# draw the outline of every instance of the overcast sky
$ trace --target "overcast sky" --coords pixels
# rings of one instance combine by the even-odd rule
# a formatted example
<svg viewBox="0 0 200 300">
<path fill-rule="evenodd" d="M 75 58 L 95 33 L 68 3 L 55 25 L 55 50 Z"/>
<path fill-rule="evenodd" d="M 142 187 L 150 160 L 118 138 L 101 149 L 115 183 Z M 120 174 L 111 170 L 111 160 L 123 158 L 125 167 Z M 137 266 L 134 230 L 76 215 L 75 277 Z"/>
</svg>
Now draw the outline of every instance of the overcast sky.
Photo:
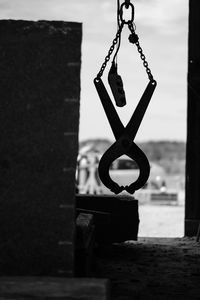
<svg viewBox="0 0 200 300">
<path fill-rule="evenodd" d="M 186 117 L 187 95 L 186 85 L 187 73 L 188 12 L 188 0 L 131 0 L 135 7 L 135 17 L 136 31 L 139 36 L 141 44 L 153 74 L 158 83 L 156 90 L 148 108 L 141 126 L 136 137 L 136 141 L 159 140 L 186 140 Z M 97 74 L 116 32 L 116 6 L 117 0 L 0 0 L 0 19 L 8 18 L 32 20 L 46 19 L 51 20 L 75 21 L 83 23 L 82 63 L 81 74 L 81 101 L 79 140 L 95 137 L 114 139 L 93 84 L 93 79 Z M 117 109 L 124 124 L 127 123 L 147 84 L 148 80 L 135 46 L 128 42 L 129 32 L 124 28 L 122 42 L 118 57 L 118 70 L 123 79 L 127 98 L 127 105 L 123 108 Z M 105 71 L 104 81 L 108 76 Z"/>
</svg>

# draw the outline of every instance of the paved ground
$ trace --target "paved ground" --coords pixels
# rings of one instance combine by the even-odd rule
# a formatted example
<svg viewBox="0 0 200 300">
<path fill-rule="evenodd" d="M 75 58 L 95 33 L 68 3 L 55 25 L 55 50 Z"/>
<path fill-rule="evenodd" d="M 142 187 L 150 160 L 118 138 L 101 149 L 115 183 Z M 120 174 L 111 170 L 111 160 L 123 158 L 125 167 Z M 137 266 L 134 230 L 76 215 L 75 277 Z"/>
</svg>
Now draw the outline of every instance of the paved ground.
<svg viewBox="0 0 200 300">
<path fill-rule="evenodd" d="M 98 249 L 97 255 L 96 277 L 110 278 L 111 282 L 111 300 L 195 300 L 200 299 L 200 243 L 197 243 L 194 238 L 143 238 L 139 238 L 138 242 L 131 241 L 121 244 L 116 244 Z"/>
<path fill-rule="evenodd" d="M 200 299 L 200 242 L 197 243 L 195 238 L 183 238 L 184 232 L 184 206 L 179 206 L 139 205 L 140 222 L 139 237 L 138 241 L 129 241 L 125 243 L 103 247 L 97 251 L 97 276 L 111 279 L 111 300 L 181 300 L 187 300 Z"/>
</svg>

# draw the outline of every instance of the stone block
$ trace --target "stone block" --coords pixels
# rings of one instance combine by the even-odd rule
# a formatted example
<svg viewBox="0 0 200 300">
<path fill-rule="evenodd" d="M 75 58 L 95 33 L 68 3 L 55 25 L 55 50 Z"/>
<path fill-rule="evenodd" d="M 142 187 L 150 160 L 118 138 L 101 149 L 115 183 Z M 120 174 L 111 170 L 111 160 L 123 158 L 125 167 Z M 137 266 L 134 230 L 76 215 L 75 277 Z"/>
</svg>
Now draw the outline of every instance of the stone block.
<svg viewBox="0 0 200 300">
<path fill-rule="evenodd" d="M 33 299 L 38 300 L 44 299 L 55 300 L 65 299 L 66 300 L 90 300 L 110 300 L 110 284 L 109 280 L 105 279 L 87 278 L 63 278 L 47 277 L 43 278 L 37 277 L 23 277 L 19 278 L 13 277 L 5 277 L 0 279 L 0 300 L 7 299 L 11 300 L 18 299 L 29 300 Z"/>
<path fill-rule="evenodd" d="M 74 271 L 75 203 L 75 174 L 78 143 L 81 49 L 81 24 L 69 22 L 51 21 L 28 21 L 0 20 L 0 99 L 0 124 L 1 128 L 0 137 L 0 175 L 2 179 L 0 185 L 0 266 L 1 274 L 18 275 L 55 275 L 62 273 L 70 277 Z"/>
<path fill-rule="evenodd" d="M 101 244 L 105 243 L 122 242 L 129 240 L 137 240 L 138 228 L 139 224 L 138 201 L 131 196 L 124 196 L 120 195 L 116 196 L 108 195 L 86 195 L 76 194 L 76 202 L 77 212 L 92 214 L 94 215 L 95 235 L 96 241 Z"/>
</svg>

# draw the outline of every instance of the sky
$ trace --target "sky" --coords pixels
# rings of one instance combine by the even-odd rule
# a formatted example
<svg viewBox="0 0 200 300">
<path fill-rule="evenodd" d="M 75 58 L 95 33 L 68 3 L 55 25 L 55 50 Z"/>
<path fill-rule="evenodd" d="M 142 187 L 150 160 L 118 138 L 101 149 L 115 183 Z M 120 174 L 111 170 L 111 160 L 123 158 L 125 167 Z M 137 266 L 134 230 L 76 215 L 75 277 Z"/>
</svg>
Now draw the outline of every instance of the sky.
<svg viewBox="0 0 200 300">
<path fill-rule="evenodd" d="M 135 141 L 163 140 L 186 141 L 187 80 L 188 32 L 188 0 L 131 0 L 135 8 L 135 16 L 134 20 L 141 47 L 142 47 L 150 68 L 157 82 L 157 86 L 136 137 Z M 79 22 L 83 24 L 81 79 L 80 116 L 79 137 L 81 141 L 90 138 L 106 138 L 112 141 L 114 138 L 93 83 L 93 80 L 97 74 L 115 36 L 117 28 L 116 19 L 116 10 L 117 0 L 0 0 L 0 19 L 48 20 L 58 20 Z M 147 76 L 141 60 L 135 46 L 128 41 L 129 31 L 124 27 L 122 34 L 122 41 L 118 57 L 118 71 L 123 79 L 127 102 L 126 107 L 116 109 L 122 121 L 126 126 L 148 82 Z M 107 73 L 110 66 L 109 64 L 102 79 L 107 84 Z"/>
</svg>

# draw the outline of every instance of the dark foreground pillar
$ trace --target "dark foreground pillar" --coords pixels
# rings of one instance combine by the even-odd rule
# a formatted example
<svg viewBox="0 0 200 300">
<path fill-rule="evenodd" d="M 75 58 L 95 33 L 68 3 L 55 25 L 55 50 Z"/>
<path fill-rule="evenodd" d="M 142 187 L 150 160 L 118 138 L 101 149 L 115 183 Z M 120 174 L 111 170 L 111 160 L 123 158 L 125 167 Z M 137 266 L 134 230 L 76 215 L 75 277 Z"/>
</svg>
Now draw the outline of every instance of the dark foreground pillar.
<svg viewBox="0 0 200 300">
<path fill-rule="evenodd" d="M 185 236 L 193 236 L 197 234 L 198 225 L 200 221 L 200 36 L 199 32 L 200 24 L 200 1 L 190 0 L 189 13 L 189 57 L 188 90 L 188 110 L 187 133 L 187 142 L 186 165 L 186 200 L 185 223 Z"/>
<path fill-rule="evenodd" d="M 0 275 L 57 275 L 72 276 L 74 269 L 75 192 L 75 170 L 78 147 L 79 102 L 80 86 L 81 24 L 64 22 L 37 22 L 4 20 L 0 22 L 0 180 Z"/>
</svg>

